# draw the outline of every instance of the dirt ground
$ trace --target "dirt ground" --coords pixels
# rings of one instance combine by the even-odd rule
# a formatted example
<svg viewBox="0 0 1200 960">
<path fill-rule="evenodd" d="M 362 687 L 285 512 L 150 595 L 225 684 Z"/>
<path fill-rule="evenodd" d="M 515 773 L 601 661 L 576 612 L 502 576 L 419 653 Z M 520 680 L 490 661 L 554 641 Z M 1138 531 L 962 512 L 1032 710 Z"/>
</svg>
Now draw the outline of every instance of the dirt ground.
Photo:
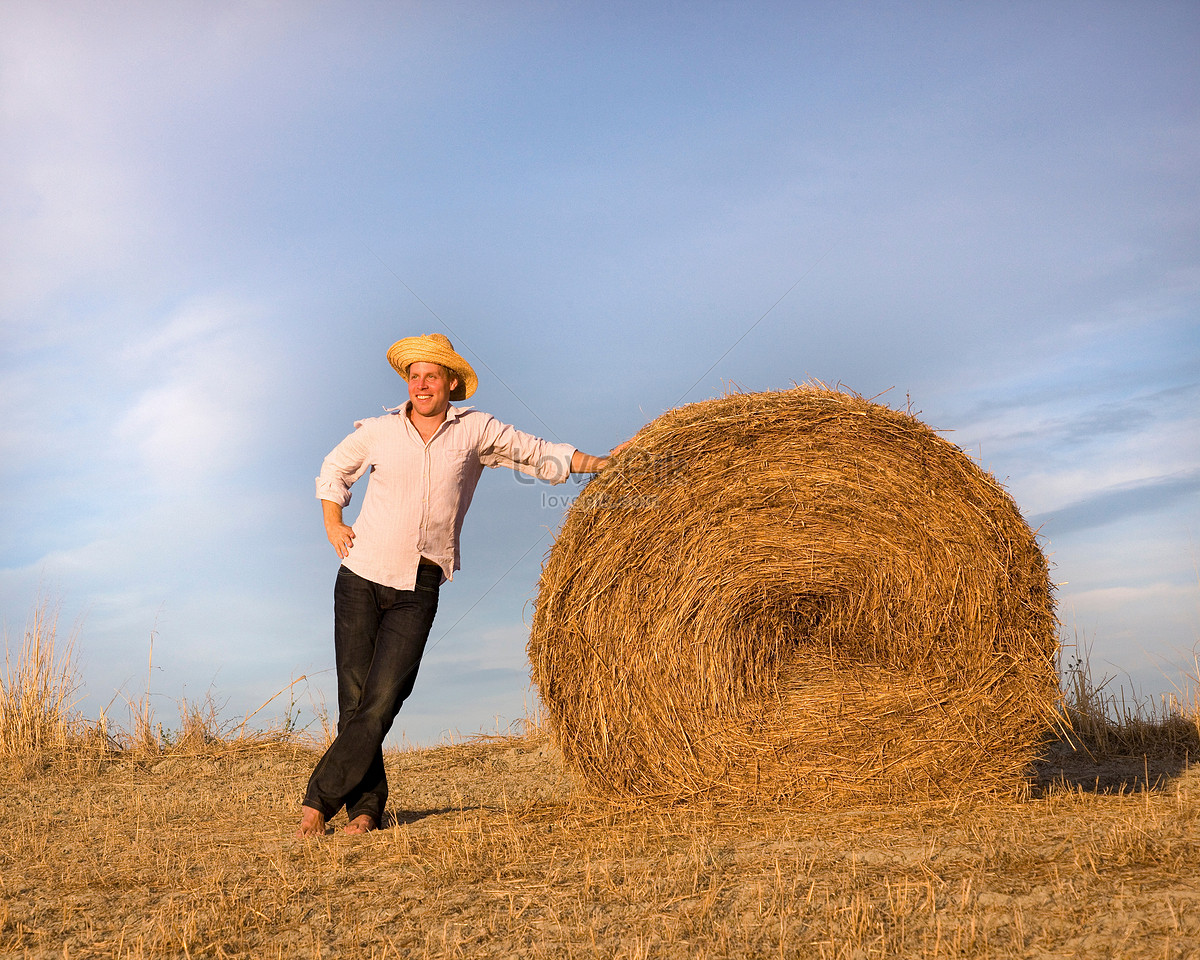
<svg viewBox="0 0 1200 960">
<path fill-rule="evenodd" d="M 1096 760 L 1063 748 L 1048 751 L 1027 800 L 842 809 L 623 807 L 579 797 L 551 746 L 537 739 L 500 739 L 389 755 L 392 798 L 386 828 L 361 838 L 341 836 L 342 816 L 324 840 L 292 839 L 313 754 L 294 745 L 216 744 L 202 755 L 128 756 L 11 762 L 0 769 L 0 957 L 496 957 L 761 958 L 986 957 L 1188 958 L 1200 956 L 1200 777 L 1182 764 L 1135 758 Z"/>
</svg>

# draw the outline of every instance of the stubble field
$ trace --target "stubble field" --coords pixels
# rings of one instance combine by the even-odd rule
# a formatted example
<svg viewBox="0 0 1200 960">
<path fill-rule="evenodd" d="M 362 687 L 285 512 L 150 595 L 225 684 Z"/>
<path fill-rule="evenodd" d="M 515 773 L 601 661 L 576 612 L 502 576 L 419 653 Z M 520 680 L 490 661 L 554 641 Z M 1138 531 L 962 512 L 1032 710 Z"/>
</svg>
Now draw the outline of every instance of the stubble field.
<svg viewBox="0 0 1200 960">
<path fill-rule="evenodd" d="M 1102 762 L 1061 745 L 1049 750 L 1025 800 L 862 808 L 620 807 L 580 797 L 544 736 L 485 740 L 389 755 L 390 823 L 366 837 L 341 836 L 342 815 L 324 840 L 293 840 L 300 794 L 316 755 L 287 741 L 244 739 L 159 751 L 42 753 L 0 761 L 0 955 L 7 957 L 492 957 L 761 958 L 988 957 L 1186 958 L 1200 956 L 1200 781 L 1181 760 L 1109 756 Z"/>
</svg>

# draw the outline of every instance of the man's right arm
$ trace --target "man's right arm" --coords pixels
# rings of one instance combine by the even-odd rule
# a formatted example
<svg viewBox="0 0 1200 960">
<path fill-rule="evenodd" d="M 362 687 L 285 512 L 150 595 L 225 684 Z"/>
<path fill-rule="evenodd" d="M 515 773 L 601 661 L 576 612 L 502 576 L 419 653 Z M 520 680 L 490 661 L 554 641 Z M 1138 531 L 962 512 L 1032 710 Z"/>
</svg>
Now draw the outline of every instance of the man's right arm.
<svg viewBox="0 0 1200 960">
<path fill-rule="evenodd" d="M 348 557 L 355 535 L 353 529 L 342 521 L 343 508 L 340 504 L 327 500 L 321 500 L 325 527 L 328 538 L 342 560 Z"/>
<path fill-rule="evenodd" d="M 316 494 L 322 505 L 324 523 L 328 539 L 343 561 L 348 556 L 355 536 L 353 529 L 342 520 L 343 509 L 351 500 L 350 486 L 370 470 L 370 443 L 368 437 L 373 420 L 355 422 L 355 431 L 344 438 L 324 460 L 316 484 Z"/>
</svg>

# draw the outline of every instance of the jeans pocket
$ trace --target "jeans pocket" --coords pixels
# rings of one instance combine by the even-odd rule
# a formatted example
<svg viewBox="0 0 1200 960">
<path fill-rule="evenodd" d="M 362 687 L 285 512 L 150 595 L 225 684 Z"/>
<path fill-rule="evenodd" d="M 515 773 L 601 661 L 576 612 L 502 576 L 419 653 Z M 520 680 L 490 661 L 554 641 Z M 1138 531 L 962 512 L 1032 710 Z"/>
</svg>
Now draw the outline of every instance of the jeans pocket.
<svg viewBox="0 0 1200 960">
<path fill-rule="evenodd" d="M 423 564 L 418 567 L 415 589 L 422 592 L 435 594 L 439 592 L 442 576 L 440 567 Z"/>
</svg>

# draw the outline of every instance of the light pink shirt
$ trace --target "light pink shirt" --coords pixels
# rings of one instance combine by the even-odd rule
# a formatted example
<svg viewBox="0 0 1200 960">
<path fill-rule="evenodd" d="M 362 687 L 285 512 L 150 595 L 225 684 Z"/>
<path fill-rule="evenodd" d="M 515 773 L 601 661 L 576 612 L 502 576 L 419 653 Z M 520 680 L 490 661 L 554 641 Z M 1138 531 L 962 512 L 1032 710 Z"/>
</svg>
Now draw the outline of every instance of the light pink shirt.
<svg viewBox="0 0 1200 960">
<path fill-rule="evenodd" d="M 555 484 L 567 480 L 575 448 L 569 444 L 553 443 L 525 434 L 479 410 L 449 406 L 446 420 L 426 444 L 407 416 L 411 400 L 385 416 L 355 422 L 355 429 L 325 459 L 316 482 L 316 497 L 345 506 L 351 501 L 351 485 L 369 471 L 370 476 L 360 512 L 353 525 L 355 540 L 343 565 L 365 579 L 398 589 L 414 589 L 418 564 L 422 555 L 440 566 L 446 580 L 460 567 L 459 541 L 462 524 L 484 466 L 507 466 Z"/>
</svg>

